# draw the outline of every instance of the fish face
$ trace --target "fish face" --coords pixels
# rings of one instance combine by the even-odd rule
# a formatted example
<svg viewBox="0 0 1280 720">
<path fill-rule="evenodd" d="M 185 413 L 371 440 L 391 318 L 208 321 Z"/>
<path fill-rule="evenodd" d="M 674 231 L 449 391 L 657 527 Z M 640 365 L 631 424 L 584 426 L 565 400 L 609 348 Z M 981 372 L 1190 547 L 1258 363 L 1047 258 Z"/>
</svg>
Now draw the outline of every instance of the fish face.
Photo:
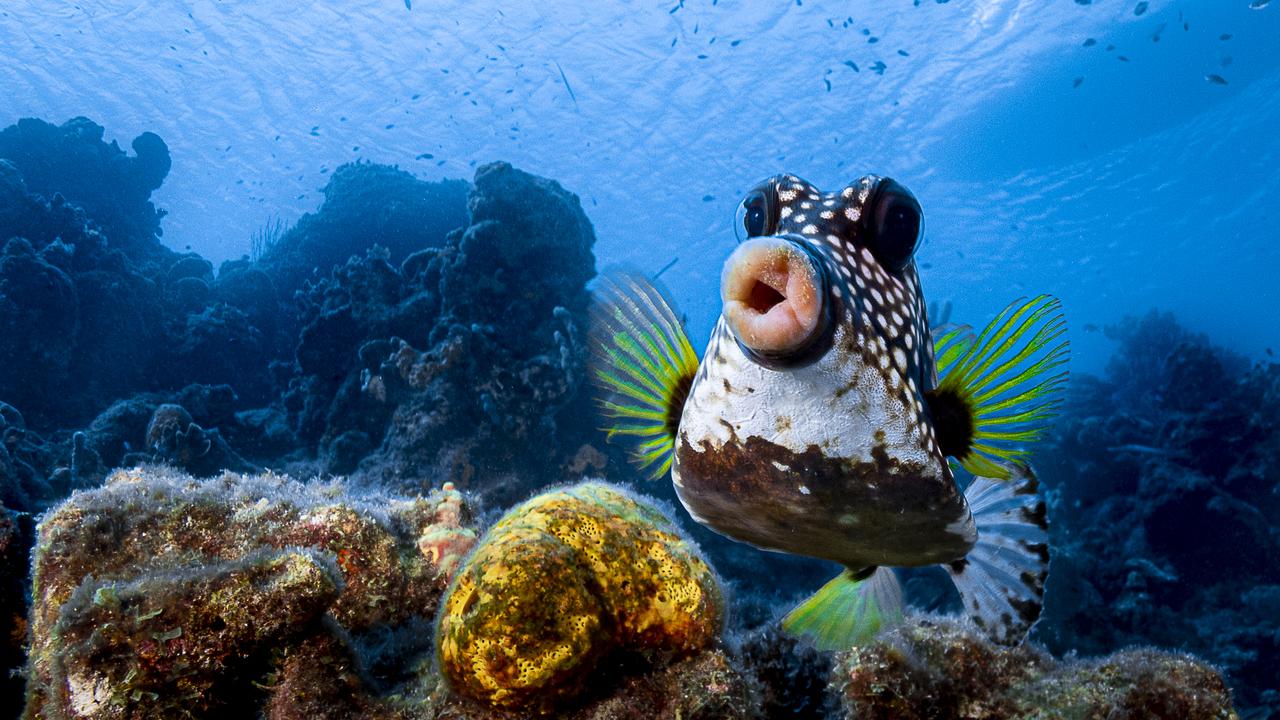
<svg viewBox="0 0 1280 720">
<path fill-rule="evenodd" d="M 963 557 L 976 538 L 973 522 L 939 446 L 923 395 L 937 383 L 931 340 L 913 254 L 921 235 L 922 214 L 915 198 L 896 181 L 869 175 L 836 192 L 827 194 L 795 176 L 783 175 L 760 184 L 743 202 L 739 217 L 745 239 L 727 260 L 722 277 L 722 312 L 680 418 L 673 471 L 677 494 L 693 517 L 725 535 L 763 548 L 835 560 L 851 567 L 927 565 Z"/>
</svg>

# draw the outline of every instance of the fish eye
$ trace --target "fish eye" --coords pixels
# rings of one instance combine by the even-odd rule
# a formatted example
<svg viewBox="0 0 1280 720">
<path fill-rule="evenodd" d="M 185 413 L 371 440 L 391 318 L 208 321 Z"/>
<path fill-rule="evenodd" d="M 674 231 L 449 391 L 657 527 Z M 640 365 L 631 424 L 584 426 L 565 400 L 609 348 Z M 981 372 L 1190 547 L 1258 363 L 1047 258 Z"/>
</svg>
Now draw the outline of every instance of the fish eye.
<svg viewBox="0 0 1280 720">
<path fill-rule="evenodd" d="M 903 270 L 911 260 L 922 235 L 923 217 L 920 205 L 912 193 L 896 181 L 886 178 L 880 182 L 872 205 L 869 243 L 871 250 L 879 262 L 888 269 L 897 272 Z"/>
<path fill-rule="evenodd" d="M 772 178 L 761 183 L 750 191 L 738 207 L 734 226 L 738 243 L 750 238 L 772 234 L 776 226 L 775 207 L 776 179 Z"/>
</svg>

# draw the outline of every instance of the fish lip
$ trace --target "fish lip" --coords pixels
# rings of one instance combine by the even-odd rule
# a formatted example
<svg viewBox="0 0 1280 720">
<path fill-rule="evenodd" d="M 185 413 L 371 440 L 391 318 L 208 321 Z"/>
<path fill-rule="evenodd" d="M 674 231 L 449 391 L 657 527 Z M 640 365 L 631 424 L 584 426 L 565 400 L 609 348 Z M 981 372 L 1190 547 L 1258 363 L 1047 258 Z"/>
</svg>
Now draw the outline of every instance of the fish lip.
<svg viewBox="0 0 1280 720">
<path fill-rule="evenodd" d="M 778 351 L 768 351 L 752 348 L 745 344 L 731 328 L 731 334 L 743 354 L 753 362 L 771 370 L 784 370 L 801 368 L 816 363 L 834 344 L 833 299 L 830 292 L 830 281 L 828 267 L 824 257 L 802 236 L 792 233 L 784 234 L 754 237 L 750 240 L 766 240 L 773 239 L 786 241 L 807 255 L 816 277 L 818 295 L 822 300 L 818 319 L 814 328 L 803 342 L 798 345 Z"/>
</svg>

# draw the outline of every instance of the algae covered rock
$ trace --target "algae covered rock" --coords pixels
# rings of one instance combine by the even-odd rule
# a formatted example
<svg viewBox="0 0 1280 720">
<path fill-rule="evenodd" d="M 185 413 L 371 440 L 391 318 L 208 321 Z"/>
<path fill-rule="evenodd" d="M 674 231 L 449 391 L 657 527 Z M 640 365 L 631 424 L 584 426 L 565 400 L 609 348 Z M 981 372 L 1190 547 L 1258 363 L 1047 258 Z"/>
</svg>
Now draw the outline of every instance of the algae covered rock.
<svg viewBox="0 0 1280 720">
<path fill-rule="evenodd" d="M 852 650 L 840 660 L 835 679 L 845 702 L 848 718 L 911 720 L 934 718 L 994 719 L 1005 718 L 1116 720 L 1146 718 L 1202 720 L 1237 718 L 1228 687 L 1217 671 L 1189 656 L 1152 649 L 1130 649 L 1102 658 L 1080 661 L 1058 661 L 1029 643 L 1014 648 L 994 645 L 960 621 L 946 618 L 917 618 L 882 635 L 875 643 Z"/>
<path fill-rule="evenodd" d="M 39 525 L 34 561 L 27 718 L 130 718 L 264 716 L 273 718 L 374 717 L 390 710 L 362 671 L 380 658 L 358 658 L 361 648 L 395 645 L 397 662 L 430 655 L 429 625 L 458 553 L 466 553 L 474 536 L 460 495 L 449 486 L 426 497 L 403 499 L 356 495 L 341 483 L 305 484 L 272 475 L 242 476 L 230 473 L 204 482 L 166 469 L 118 470 L 102 488 L 76 494 L 48 514 Z M 325 713 L 303 712 L 324 697 Z"/>
<path fill-rule="evenodd" d="M 619 489 L 603 483 L 589 482 L 566 489 L 545 493 L 511 510 L 488 531 L 475 552 L 458 572 L 443 601 L 437 632 L 437 651 L 441 670 L 458 693 L 493 707 L 545 713 L 581 691 L 588 680 L 600 677 L 600 668 L 616 667 L 620 656 L 638 657 L 649 663 L 689 655 L 714 643 L 722 629 L 723 599 L 713 571 L 661 512 Z"/>
<path fill-rule="evenodd" d="M 762 714 L 757 688 L 748 674 L 742 672 L 735 660 L 720 649 L 708 649 L 660 668 L 650 668 L 649 672 L 634 672 L 620 678 L 617 686 L 608 687 L 610 694 L 592 699 L 575 707 L 557 709 L 553 715 L 559 720 L 647 720 L 677 718 L 684 720 L 750 720 L 769 716 Z M 424 677 L 424 685 L 431 690 L 415 704 L 416 716 L 435 720 L 522 720 L 531 716 L 529 710 L 503 710 L 461 697 L 450 691 L 439 676 L 428 673 Z"/>
</svg>

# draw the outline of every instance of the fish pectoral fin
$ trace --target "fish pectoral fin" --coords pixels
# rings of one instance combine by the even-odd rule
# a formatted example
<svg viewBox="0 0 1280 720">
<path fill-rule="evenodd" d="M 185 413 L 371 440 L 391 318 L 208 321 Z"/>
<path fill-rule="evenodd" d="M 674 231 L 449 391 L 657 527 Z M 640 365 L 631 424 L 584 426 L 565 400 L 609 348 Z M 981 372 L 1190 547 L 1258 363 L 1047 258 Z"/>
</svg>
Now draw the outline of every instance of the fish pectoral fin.
<svg viewBox="0 0 1280 720">
<path fill-rule="evenodd" d="M 899 623 L 903 615 L 903 600 L 901 588 L 893 571 L 886 567 L 876 567 L 869 574 L 845 570 L 785 616 L 781 628 L 824 651 L 842 651 L 868 642 L 876 636 L 882 628 Z"/>
<path fill-rule="evenodd" d="M 1012 481 L 1008 482 L 977 476 L 965 492 L 978 532 L 978 539 L 972 550 L 962 559 L 944 565 L 959 593 L 966 612 L 977 626 L 997 642 L 1018 644 L 1040 616 L 1049 561 L 1047 522 L 1045 501 L 1038 491 L 1038 482 L 1028 467 L 1016 465 L 1009 469 Z"/>
<path fill-rule="evenodd" d="M 599 390 L 597 405 L 606 422 L 607 437 L 624 436 L 634 440 L 631 459 L 655 479 L 670 470 L 680 416 L 699 363 L 682 324 L 670 303 L 652 281 L 633 273 L 614 271 L 602 276 L 592 296 L 589 335 L 590 359 L 588 369 L 590 378 Z"/>
<path fill-rule="evenodd" d="M 1069 358 L 1069 344 L 1064 338 L 1066 327 L 1059 300 L 1046 294 L 1035 298 L 1012 302 L 976 336 L 965 325 L 938 329 L 935 344 L 936 367 L 941 379 L 937 387 L 924 393 L 943 454 L 956 458 L 972 474 L 1009 480 L 1007 464 L 1026 457 L 1027 445 L 1040 439 L 1048 428 L 1048 421 L 1057 414 L 1068 373 L 1064 368 Z"/>
</svg>

